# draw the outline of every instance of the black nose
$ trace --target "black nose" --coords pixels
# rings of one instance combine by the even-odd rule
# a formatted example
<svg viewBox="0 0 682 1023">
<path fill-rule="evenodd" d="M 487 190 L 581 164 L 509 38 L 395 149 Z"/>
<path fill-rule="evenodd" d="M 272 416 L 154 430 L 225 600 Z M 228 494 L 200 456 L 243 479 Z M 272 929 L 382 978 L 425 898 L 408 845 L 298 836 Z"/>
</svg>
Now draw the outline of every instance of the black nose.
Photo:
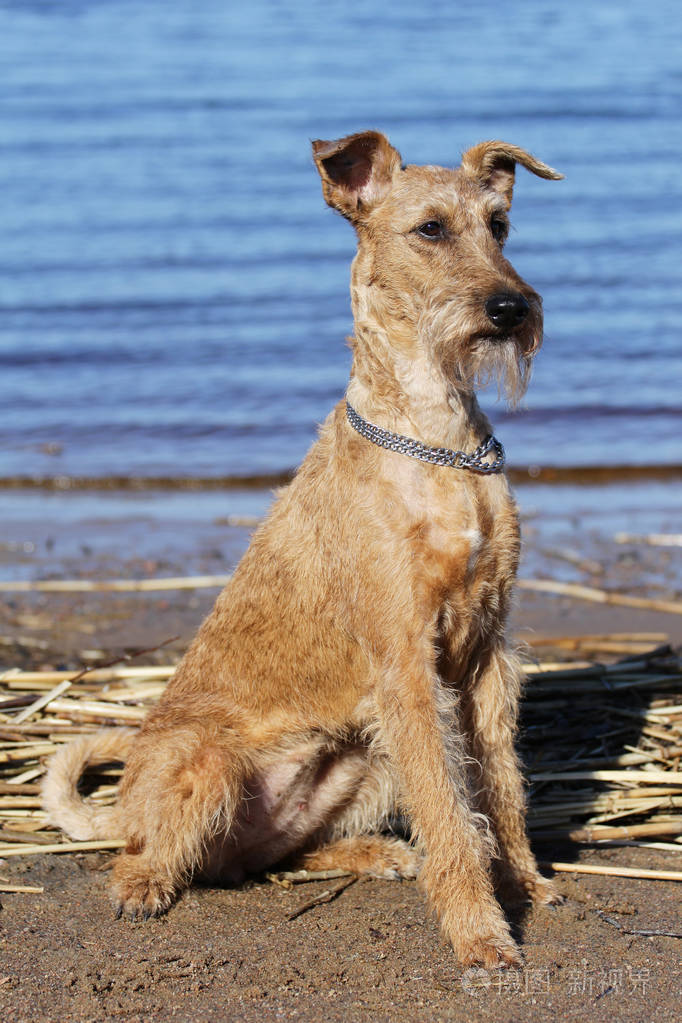
<svg viewBox="0 0 682 1023">
<path fill-rule="evenodd" d="M 488 317 L 497 328 L 504 330 L 510 330 L 522 323 L 529 311 L 529 304 L 521 294 L 512 292 L 494 294 L 485 301 L 485 310 Z"/>
</svg>

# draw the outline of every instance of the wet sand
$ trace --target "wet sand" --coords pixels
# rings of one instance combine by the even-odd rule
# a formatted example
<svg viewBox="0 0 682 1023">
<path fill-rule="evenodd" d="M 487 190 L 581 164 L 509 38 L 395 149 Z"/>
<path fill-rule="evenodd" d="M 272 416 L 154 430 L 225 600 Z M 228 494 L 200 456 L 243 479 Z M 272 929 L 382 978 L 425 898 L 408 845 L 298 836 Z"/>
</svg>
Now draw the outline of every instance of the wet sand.
<svg viewBox="0 0 682 1023">
<path fill-rule="evenodd" d="M 525 957 L 525 969 L 498 975 L 462 971 L 441 939 L 416 882 L 358 881 L 332 901 L 289 921 L 288 915 L 330 884 L 314 883 L 288 892 L 261 880 L 236 889 L 191 888 L 165 918 L 143 924 L 113 920 L 106 889 L 110 854 L 9 858 L 0 864 L 3 882 L 44 886 L 43 894 L 4 894 L 0 923 L 0 1018 L 15 1021 L 185 1020 L 189 1021 L 278 1019 L 363 1021 L 538 1020 L 672 1021 L 679 1018 L 682 945 L 679 938 L 628 933 L 639 931 L 682 931 L 679 884 L 562 874 L 556 880 L 567 901 L 557 909 L 534 910 L 514 920 Z M 3 666 L 72 667 L 177 639 L 142 661 L 165 661 L 182 651 L 214 600 L 216 590 L 142 594 L 0 594 L 0 654 Z M 17 521 L 13 548 L 4 547 L 5 576 L 131 577 L 228 571 L 247 540 L 249 528 L 216 525 L 193 534 L 189 526 L 172 553 L 178 523 L 133 524 L 76 530 L 52 517 L 52 544 Z M 517 639 L 614 632 L 661 631 L 680 642 L 682 617 L 521 593 L 513 613 L 513 631 Z M 624 551 L 603 541 L 598 553 L 607 583 L 629 588 L 643 578 L 679 597 L 675 557 L 650 548 Z M 681 870 L 682 856 L 650 849 L 574 847 L 538 844 L 539 858 Z M 547 542 L 560 543 L 528 515 L 526 564 L 562 564 L 546 554 Z M 595 554 L 590 540 L 583 552 L 586 558 Z M 536 651 L 552 655 L 551 645 Z"/>
</svg>

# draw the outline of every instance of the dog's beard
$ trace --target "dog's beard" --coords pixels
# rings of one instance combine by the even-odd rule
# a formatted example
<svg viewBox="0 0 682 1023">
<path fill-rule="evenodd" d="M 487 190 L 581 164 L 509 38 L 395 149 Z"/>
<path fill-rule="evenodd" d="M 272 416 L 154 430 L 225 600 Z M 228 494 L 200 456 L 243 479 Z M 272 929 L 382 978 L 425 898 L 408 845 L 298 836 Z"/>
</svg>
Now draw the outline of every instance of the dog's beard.
<svg viewBox="0 0 682 1023">
<path fill-rule="evenodd" d="M 541 343 L 541 314 L 532 305 L 529 319 L 517 334 L 502 338 L 482 333 L 472 338 L 466 331 L 468 325 L 462 313 L 462 325 L 455 322 L 453 305 L 449 304 L 425 313 L 420 319 L 419 333 L 422 343 L 436 361 L 449 384 L 459 391 L 470 392 L 496 383 L 499 397 L 505 399 L 512 409 L 522 400 L 529 383 L 533 358 Z"/>
<path fill-rule="evenodd" d="M 511 338 L 501 341 L 485 339 L 476 340 L 454 365 L 454 381 L 468 390 L 484 388 L 493 383 L 497 383 L 498 397 L 505 399 L 511 408 L 517 406 L 526 392 L 530 378 L 532 362 L 532 353 L 525 352 L 517 340 Z"/>
</svg>

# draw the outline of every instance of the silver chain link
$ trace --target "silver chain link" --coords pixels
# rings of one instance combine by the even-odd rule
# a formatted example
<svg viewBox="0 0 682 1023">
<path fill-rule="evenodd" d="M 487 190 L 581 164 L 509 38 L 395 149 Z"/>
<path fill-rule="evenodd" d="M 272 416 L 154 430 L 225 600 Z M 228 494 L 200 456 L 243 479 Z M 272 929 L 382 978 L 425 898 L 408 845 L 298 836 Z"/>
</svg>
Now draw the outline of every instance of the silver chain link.
<svg viewBox="0 0 682 1023">
<path fill-rule="evenodd" d="M 436 465 L 466 469 L 485 474 L 501 472 L 505 464 L 505 454 L 503 446 L 493 435 L 488 435 L 479 447 L 469 454 L 445 448 L 430 447 L 416 440 L 380 428 L 370 423 L 360 416 L 350 404 L 346 401 L 346 412 L 349 423 L 362 436 L 383 448 L 405 454 Z M 494 458 L 491 462 L 485 460 L 490 451 L 494 452 Z"/>
</svg>

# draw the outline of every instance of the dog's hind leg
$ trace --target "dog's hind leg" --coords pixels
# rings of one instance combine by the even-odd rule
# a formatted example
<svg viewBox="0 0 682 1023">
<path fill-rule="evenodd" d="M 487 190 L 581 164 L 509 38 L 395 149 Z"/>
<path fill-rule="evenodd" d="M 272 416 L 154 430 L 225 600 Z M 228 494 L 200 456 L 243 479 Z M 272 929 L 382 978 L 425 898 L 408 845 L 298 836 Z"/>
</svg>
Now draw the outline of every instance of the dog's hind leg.
<svg viewBox="0 0 682 1023">
<path fill-rule="evenodd" d="M 297 862 L 297 866 L 310 870 L 340 870 L 393 880 L 405 878 L 414 878 L 418 875 L 421 864 L 421 856 L 409 843 L 398 837 L 374 834 L 376 835 L 361 835 L 343 838 L 303 855 Z"/>
<path fill-rule="evenodd" d="M 118 914 L 147 917 L 165 912 L 179 890 L 187 885 L 193 873 L 200 865 L 206 845 L 217 833 L 229 830 L 238 807 L 242 789 L 243 766 L 233 734 L 209 724 L 195 721 L 176 728 L 155 728 L 142 735 L 131 751 L 121 787 L 119 819 L 127 845 L 114 866 L 112 886 Z"/>
<path fill-rule="evenodd" d="M 422 860 L 420 853 L 406 841 L 399 837 L 378 833 L 389 827 L 398 815 L 398 788 L 394 770 L 386 757 L 369 753 L 366 757 L 366 770 L 358 786 L 337 814 L 315 838 L 316 848 L 310 848 L 296 859 L 296 865 L 309 870 L 336 869 L 390 879 L 413 878 L 417 876 Z"/>
</svg>

